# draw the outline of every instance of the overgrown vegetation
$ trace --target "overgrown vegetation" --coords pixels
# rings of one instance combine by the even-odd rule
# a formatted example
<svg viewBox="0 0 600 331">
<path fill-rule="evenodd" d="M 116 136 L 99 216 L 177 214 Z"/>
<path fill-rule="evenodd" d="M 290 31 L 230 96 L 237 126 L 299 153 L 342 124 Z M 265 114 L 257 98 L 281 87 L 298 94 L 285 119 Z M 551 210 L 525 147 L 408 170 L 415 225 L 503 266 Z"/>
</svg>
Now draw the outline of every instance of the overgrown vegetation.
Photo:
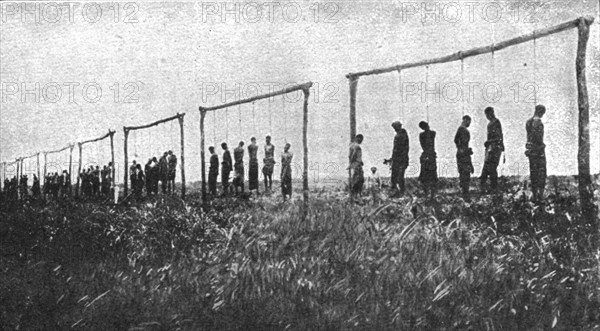
<svg viewBox="0 0 600 331">
<path fill-rule="evenodd" d="M 343 193 L 329 191 L 312 196 L 309 220 L 301 221 L 301 203 L 285 203 L 269 197 L 256 200 L 218 200 L 203 210 L 196 195 L 184 202 L 176 198 L 159 199 L 125 207 L 67 201 L 3 203 L 0 215 L 0 248 L 2 252 L 0 278 L 0 329 L 82 329 L 197 330 L 201 329 L 258 330 L 356 329 L 361 330 L 458 329 L 487 330 L 546 329 L 600 329 L 600 271 L 598 264 L 597 236 L 578 216 L 576 197 L 557 183 L 544 206 L 532 205 L 516 183 L 505 183 L 505 195 L 476 197 L 470 204 L 453 195 L 444 195 L 426 204 L 421 197 L 407 197 L 378 204 L 349 205 Z"/>
</svg>

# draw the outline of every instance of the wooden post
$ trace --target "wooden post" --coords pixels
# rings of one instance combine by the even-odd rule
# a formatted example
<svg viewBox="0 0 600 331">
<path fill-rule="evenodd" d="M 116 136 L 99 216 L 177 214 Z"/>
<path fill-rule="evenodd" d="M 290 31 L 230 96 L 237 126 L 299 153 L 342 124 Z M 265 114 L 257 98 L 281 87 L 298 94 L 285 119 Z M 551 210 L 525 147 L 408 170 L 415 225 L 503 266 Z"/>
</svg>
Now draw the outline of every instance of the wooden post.
<svg viewBox="0 0 600 331">
<path fill-rule="evenodd" d="M 128 147 L 127 143 L 128 139 L 129 131 L 128 129 L 124 127 L 124 167 L 123 171 L 124 175 L 124 197 L 127 197 L 128 193 Z"/>
<path fill-rule="evenodd" d="M 303 129 L 302 133 L 303 143 L 303 197 L 304 201 L 303 216 L 303 220 L 305 220 L 308 214 L 309 200 L 308 170 L 309 165 L 308 160 L 308 144 L 307 140 L 308 122 L 308 105 L 310 90 L 307 88 L 303 90 L 304 94 L 303 115 Z"/>
<path fill-rule="evenodd" d="M 111 174 L 112 182 L 111 184 L 114 190 L 115 187 L 115 182 L 116 184 L 115 178 L 115 174 L 114 145 L 114 137 L 115 131 L 110 131 L 109 129 L 110 138 L 111 158 Z"/>
<path fill-rule="evenodd" d="M 40 153 L 38 152 L 36 156 L 37 161 L 36 162 L 36 168 L 38 179 L 41 180 L 41 175 L 40 170 L 41 172 L 40 165 L 40 161 L 39 157 Z"/>
<path fill-rule="evenodd" d="M 201 154 L 200 152 L 201 158 L 201 166 L 202 186 L 202 200 L 206 202 L 206 175 L 205 170 L 206 172 L 205 165 L 205 142 L 204 123 L 206 111 L 200 108 L 200 124 L 199 122 L 201 138 L 200 142 Z"/>
<path fill-rule="evenodd" d="M 45 178 L 47 175 L 47 154 L 49 153 L 45 152 L 44 153 L 44 164 L 43 177 Z"/>
<path fill-rule="evenodd" d="M 80 195 L 80 175 L 82 171 L 82 143 L 78 143 L 79 156 L 78 165 L 78 171 L 76 175 L 77 180 L 76 189 L 76 194 L 78 198 Z"/>
<path fill-rule="evenodd" d="M 73 180 L 72 173 L 72 155 L 74 147 L 73 143 L 72 145 L 70 145 L 69 165 L 69 169 L 68 173 L 69 179 L 69 196 L 72 196 L 72 178 Z"/>
<path fill-rule="evenodd" d="M 578 96 L 578 110 L 579 114 L 578 129 L 579 133 L 578 144 L 578 176 L 579 186 L 580 204 L 582 212 L 582 217 L 586 222 L 590 222 L 596 231 L 598 222 L 594 222 L 595 215 L 593 200 L 593 193 L 591 185 L 590 166 L 590 147 L 589 124 L 589 105 L 586 81 L 585 68 L 587 43 L 589 38 L 589 26 L 594 20 L 581 17 L 578 23 L 578 43 L 576 61 L 576 76 Z"/>
<path fill-rule="evenodd" d="M 348 75 L 349 82 L 350 94 L 350 142 L 352 143 L 356 135 L 356 100 L 358 80 L 358 76 Z M 348 169 L 348 188 L 350 191 L 351 185 L 351 171 L 352 170 Z"/>
<path fill-rule="evenodd" d="M 184 142 L 184 118 L 185 114 L 182 114 L 178 116 L 178 117 L 180 127 L 180 131 L 181 157 L 181 175 L 182 187 L 181 189 L 182 199 L 185 199 L 186 189 L 185 167 L 185 163 Z M 173 186 L 173 190 L 174 192 L 174 188 Z"/>
</svg>

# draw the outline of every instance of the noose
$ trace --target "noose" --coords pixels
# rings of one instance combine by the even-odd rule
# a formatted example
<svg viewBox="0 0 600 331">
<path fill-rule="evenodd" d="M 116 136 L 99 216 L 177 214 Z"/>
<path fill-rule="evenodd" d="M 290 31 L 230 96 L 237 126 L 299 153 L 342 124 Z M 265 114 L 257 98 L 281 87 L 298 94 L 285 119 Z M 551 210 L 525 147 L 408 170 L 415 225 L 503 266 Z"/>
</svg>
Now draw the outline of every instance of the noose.
<svg viewBox="0 0 600 331">
<path fill-rule="evenodd" d="M 252 102 L 252 108 L 253 124 L 254 134 L 255 136 L 257 131 L 256 120 L 255 103 L 256 102 Z"/>
<path fill-rule="evenodd" d="M 404 121 L 403 107 L 402 107 L 404 100 L 403 95 L 403 91 L 401 74 L 401 70 L 399 69 L 397 70 L 398 76 L 398 92 L 400 96 L 400 102 L 398 108 L 398 115 L 400 120 L 403 121 Z"/>
<path fill-rule="evenodd" d="M 282 97 L 282 110 L 284 118 L 284 141 L 286 144 L 288 143 L 287 138 L 287 132 L 288 134 L 287 125 L 287 114 L 285 108 L 285 94 L 283 94 Z"/>
<path fill-rule="evenodd" d="M 429 124 L 429 102 L 427 96 L 426 98 L 426 115 L 427 121 Z M 428 84 L 429 78 L 428 80 L 429 72 L 429 66 L 426 66 L 426 88 L 428 88 Z"/>
<path fill-rule="evenodd" d="M 213 115 L 213 145 L 216 149 L 217 142 L 216 133 L 216 111 L 212 111 Z"/>
<path fill-rule="evenodd" d="M 227 143 L 229 142 L 228 135 L 228 108 L 225 108 L 225 123 L 226 121 L 225 130 L 225 139 Z"/>
<path fill-rule="evenodd" d="M 245 139 L 243 138 L 242 121 L 241 104 L 239 104 L 238 107 L 238 118 L 239 130 L 240 140 L 241 140 Z"/>
<path fill-rule="evenodd" d="M 533 71 L 534 95 L 534 106 L 537 105 L 538 100 L 537 97 L 537 87 L 538 89 L 536 77 L 537 69 L 537 64 L 536 45 L 536 40 L 535 31 L 534 29 L 533 36 L 533 59 L 534 57 L 533 64 Z"/>
<path fill-rule="evenodd" d="M 461 102 L 462 114 L 464 118 L 465 112 L 465 103 L 463 90 L 464 88 L 464 60 L 462 57 L 462 53 L 461 56 Z"/>
</svg>

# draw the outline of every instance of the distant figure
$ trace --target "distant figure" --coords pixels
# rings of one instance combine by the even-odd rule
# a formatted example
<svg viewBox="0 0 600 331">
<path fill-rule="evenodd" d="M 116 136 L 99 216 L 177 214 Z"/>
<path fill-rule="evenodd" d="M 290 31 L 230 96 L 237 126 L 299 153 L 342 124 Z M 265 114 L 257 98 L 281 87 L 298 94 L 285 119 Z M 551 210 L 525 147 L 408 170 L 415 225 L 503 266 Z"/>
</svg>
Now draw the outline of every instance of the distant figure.
<svg viewBox="0 0 600 331">
<path fill-rule="evenodd" d="M 230 193 L 229 182 L 230 173 L 233 169 L 231 155 L 225 142 L 221 144 L 223 151 L 223 158 L 221 170 L 221 181 L 223 190 L 222 194 L 225 195 Z"/>
<path fill-rule="evenodd" d="M 281 156 L 282 167 L 281 174 L 281 185 L 283 200 L 285 201 L 288 195 L 291 200 L 292 196 L 292 172 L 291 165 L 293 157 L 293 153 L 289 151 L 291 145 L 287 142 L 284 147 L 284 151 Z"/>
<path fill-rule="evenodd" d="M 497 180 L 498 176 L 497 169 L 501 155 L 504 150 L 502 127 L 500 121 L 495 117 L 494 108 L 492 107 L 487 107 L 484 111 L 489 122 L 487 126 L 487 139 L 484 145 L 486 150 L 484 164 L 480 180 L 481 182 L 482 190 L 485 187 L 488 177 L 490 178 L 491 190 L 496 192 L 497 188 Z"/>
<path fill-rule="evenodd" d="M 32 193 L 34 198 L 40 198 L 40 182 L 38 177 L 34 174 L 33 177 Z M 5 191 L 6 189 L 6 178 L 5 180 Z"/>
<path fill-rule="evenodd" d="M 152 157 L 152 161 L 149 170 L 146 174 L 147 179 L 150 183 L 150 193 L 156 195 L 158 195 L 158 187 L 159 187 L 158 183 L 160 179 L 160 172 L 158 164 L 159 164 L 158 160 L 156 157 Z"/>
<path fill-rule="evenodd" d="M 234 176 L 233 185 L 236 193 L 238 193 L 238 188 L 241 188 L 241 193 L 244 193 L 244 161 L 243 163 L 244 151 L 243 147 L 245 142 L 240 141 L 237 148 L 234 149 Z"/>
<path fill-rule="evenodd" d="M 363 166 L 362 157 L 362 149 L 360 145 L 363 140 L 363 134 L 358 134 L 350 145 L 349 152 L 349 161 L 350 179 L 351 177 L 350 183 L 351 201 L 362 192 L 364 181 L 364 175 L 362 167 Z"/>
<path fill-rule="evenodd" d="M 141 164 L 137 164 L 135 173 L 136 183 L 134 188 L 134 192 L 137 197 L 141 197 L 143 193 L 143 189 L 145 182 L 145 176 L 141 166 Z"/>
<path fill-rule="evenodd" d="M 257 154 L 258 150 L 258 146 L 256 143 L 256 138 L 251 136 L 251 143 L 248 147 L 249 159 L 249 191 L 256 190 L 257 194 L 259 193 L 259 173 L 258 171 L 259 167 Z"/>
<path fill-rule="evenodd" d="M 153 193 L 153 188 L 152 167 L 152 158 L 149 158 L 145 166 L 144 165 L 144 170 L 146 178 L 145 187 L 146 185 L 146 195 L 149 196 Z"/>
<path fill-rule="evenodd" d="M 63 198 L 65 196 L 70 196 L 71 194 L 71 182 L 70 173 L 66 171 L 68 170 L 63 170 L 63 172 L 61 176 L 62 187 L 61 188 Z"/>
<path fill-rule="evenodd" d="M 208 178 L 209 192 L 213 197 L 217 196 L 217 180 L 219 172 L 219 159 L 214 147 L 210 145 L 209 149 L 210 155 L 210 162 Z"/>
<path fill-rule="evenodd" d="M 432 200 L 436 190 L 438 178 L 437 175 L 437 165 L 436 160 L 437 156 L 435 150 L 435 142 L 436 132 L 430 129 L 429 125 L 426 121 L 421 121 L 418 126 L 424 131 L 420 133 L 419 138 L 420 144 L 423 152 L 420 157 L 420 163 L 421 167 L 420 171 L 419 180 L 423 185 L 426 197 L 428 194 Z"/>
<path fill-rule="evenodd" d="M 21 199 L 25 199 L 28 195 L 28 187 L 27 182 L 28 184 L 28 179 L 27 175 L 22 175 L 20 179 L 20 193 Z"/>
<path fill-rule="evenodd" d="M 470 138 L 470 133 L 468 129 L 471 123 L 471 117 L 467 115 L 462 117 L 462 122 L 457 131 L 454 140 L 457 150 L 456 154 L 460 186 L 463 198 L 469 199 L 470 175 L 474 173 L 474 169 L 472 164 L 471 155 L 473 154 L 472 150 L 469 146 Z"/>
<path fill-rule="evenodd" d="M 367 188 L 370 192 L 372 196 L 373 201 L 376 205 L 379 201 L 379 196 L 381 189 L 382 185 L 381 180 L 376 167 L 371 167 L 371 172 L 368 178 L 367 183 Z"/>
<path fill-rule="evenodd" d="M 546 111 L 545 105 L 537 105 L 534 112 L 534 116 L 526 121 L 526 127 L 527 139 L 525 155 L 529 158 L 529 162 L 531 186 L 534 201 L 539 202 L 543 200 L 546 180 L 546 163 L 544 137 L 544 126 L 541 120 Z"/>
<path fill-rule="evenodd" d="M 129 169 L 129 174 L 131 185 L 132 192 L 133 190 L 134 192 L 137 186 L 137 178 L 136 176 L 137 162 L 134 160 L 132 164 Z M 85 193 L 89 195 L 91 190 L 86 189 L 85 191 L 89 191 Z M 85 174 L 88 175 L 90 174 Z"/>
<path fill-rule="evenodd" d="M 97 167 L 92 171 L 92 180 L 93 192 L 94 196 L 97 196 L 99 194 L 100 184 L 100 171 L 99 166 L 95 166 Z"/>
<path fill-rule="evenodd" d="M 175 154 L 172 151 L 168 151 L 168 163 L 167 184 L 167 189 L 169 193 L 173 194 L 175 191 L 175 180 L 176 176 L 177 158 Z"/>
<path fill-rule="evenodd" d="M 167 184 L 169 172 L 168 157 L 168 152 L 164 152 L 163 156 L 159 159 L 158 165 L 159 171 L 159 179 L 161 183 L 162 193 L 165 194 L 167 193 Z"/>
<path fill-rule="evenodd" d="M 274 169 L 275 161 L 274 154 L 275 146 L 271 144 L 271 138 L 268 134 L 265 139 L 265 146 L 264 148 L 265 156 L 263 161 L 264 163 L 262 171 L 264 176 L 265 191 L 270 191 L 272 187 L 272 177 Z"/>
<path fill-rule="evenodd" d="M 405 171 L 408 166 L 409 158 L 408 154 L 409 152 L 409 139 L 406 130 L 402 128 L 402 124 L 398 121 L 392 122 L 392 128 L 395 130 L 396 134 L 394 138 L 392 155 L 390 159 L 384 160 L 384 164 L 388 164 L 391 163 L 391 176 L 392 196 L 396 196 L 399 194 L 404 194 L 405 190 Z"/>
</svg>

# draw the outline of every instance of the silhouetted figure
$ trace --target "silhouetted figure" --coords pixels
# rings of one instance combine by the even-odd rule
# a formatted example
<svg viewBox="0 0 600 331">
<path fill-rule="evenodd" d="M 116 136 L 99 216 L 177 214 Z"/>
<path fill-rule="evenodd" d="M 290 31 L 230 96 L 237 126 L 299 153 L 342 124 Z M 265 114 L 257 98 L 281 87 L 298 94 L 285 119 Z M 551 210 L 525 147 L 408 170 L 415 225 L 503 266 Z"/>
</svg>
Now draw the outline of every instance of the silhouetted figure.
<svg viewBox="0 0 600 331">
<path fill-rule="evenodd" d="M 158 168 L 159 166 L 159 180 L 161 181 L 162 193 L 165 194 L 167 193 L 167 184 L 169 173 L 168 156 L 168 152 L 164 152 L 163 156 L 159 159 Z"/>
<path fill-rule="evenodd" d="M 224 141 L 221 145 L 223 152 L 223 157 L 221 171 L 221 180 L 223 191 L 223 195 L 229 194 L 230 190 L 229 183 L 230 173 L 233 169 L 231 155 L 229 151 L 227 145 Z"/>
<path fill-rule="evenodd" d="M 542 122 L 542 118 L 546 111 L 545 105 L 537 105 L 535 108 L 534 116 L 526 122 L 527 141 L 525 155 L 529 158 L 529 162 L 531 186 L 534 201 L 539 202 L 543 199 L 546 181 L 546 163 L 544 137 L 544 126 Z"/>
<path fill-rule="evenodd" d="M 291 200 L 292 196 L 292 171 L 291 166 L 293 155 L 289 150 L 291 145 L 287 142 L 284 147 L 284 151 L 281 157 L 282 166 L 281 175 L 281 186 L 283 199 L 285 202 L 287 195 Z"/>
<path fill-rule="evenodd" d="M 259 193 L 259 166 L 257 154 L 258 150 L 258 146 L 256 143 L 256 138 L 251 136 L 251 143 L 248 147 L 249 161 L 249 191 L 256 190 L 257 194 Z"/>
<path fill-rule="evenodd" d="M 471 123 L 471 118 L 467 115 L 462 117 L 462 122 L 457 131 L 454 140 L 457 150 L 456 154 L 459 177 L 459 185 L 464 199 L 469 199 L 470 175 L 474 173 L 474 169 L 472 164 L 471 155 L 473 154 L 472 150 L 469 146 L 470 138 L 470 133 L 468 129 Z"/>
<path fill-rule="evenodd" d="M 350 145 L 349 150 L 349 158 L 350 182 L 350 187 L 351 199 L 353 199 L 361 193 L 363 188 L 364 180 L 363 166 L 362 155 L 362 149 L 360 145 L 363 140 L 363 134 L 358 134 Z"/>
<path fill-rule="evenodd" d="M 271 142 L 271 138 L 268 134 L 265 139 L 265 146 L 264 148 L 265 156 L 263 160 L 264 164 L 262 170 L 264 178 L 265 191 L 270 191 L 272 188 L 272 177 L 274 169 L 274 165 L 276 164 L 275 160 L 274 155 L 275 146 Z"/>
<path fill-rule="evenodd" d="M 391 176 L 392 196 L 395 196 L 399 194 L 404 194 L 405 190 L 405 171 L 408 166 L 409 158 L 408 154 L 409 150 L 409 139 L 406 130 L 402 128 L 402 124 L 398 121 L 392 122 L 392 127 L 396 133 L 393 143 L 393 149 L 391 158 L 387 160 L 384 160 L 384 164 L 389 164 L 391 161 Z"/>
<path fill-rule="evenodd" d="M 167 191 L 172 195 L 175 191 L 175 180 L 176 176 L 177 158 L 175 154 L 174 155 L 172 151 L 168 151 L 168 160 L 167 158 L 168 164 L 167 185 Z"/>
<path fill-rule="evenodd" d="M 435 150 L 435 142 L 436 132 L 430 129 L 428 122 L 421 121 L 418 126 L 424 131 L 419 134 L 419 139 L 422 150 L 422 153 L 420 157 L 420 163 L 421 167 L 420 171 L 419 180 L 423 185 L 426 197 L 428 195 L 432 200 L 435 193 L 438 179 L 437 172 L 437 165 L 436 160 L 437 156 Z"/>
<path fill-rule="evenodd" d="M 238 193 L 238 188 L 240 188 L 242 193 L 244 193 L 244 161 L 243 163 L 244 151 L 243 147 L 245 142 L 240 141 L 237 148 L 234 149 L 234 176 L 233 185 L 236 193 Z"/>
<path fill-rule="evenodd" d="M 484 145 L 486 150 L 484 164 L 480 180 L 482 189 L 484 190 L 488 177 L 490 178 L 490 187 L 492 191 L 497 191 L 497 180 L 498 176 L 497 169 L 501 155 L 504 150 L 502 127 L 500 121 L 495 117 L 494 108 L 488 106 L 484 111 L 489 122 L 487 126 L 487 139 Z"/>
<path fill-rule="evenodd" d="M 214 147 L 210 145 L 209 149 L 210 155 L 210 162 L 208 178 L 209 191 L 212 196 L 217 196 L 217 180 L 219 172 L 219 159 Z"/>
</svg>

